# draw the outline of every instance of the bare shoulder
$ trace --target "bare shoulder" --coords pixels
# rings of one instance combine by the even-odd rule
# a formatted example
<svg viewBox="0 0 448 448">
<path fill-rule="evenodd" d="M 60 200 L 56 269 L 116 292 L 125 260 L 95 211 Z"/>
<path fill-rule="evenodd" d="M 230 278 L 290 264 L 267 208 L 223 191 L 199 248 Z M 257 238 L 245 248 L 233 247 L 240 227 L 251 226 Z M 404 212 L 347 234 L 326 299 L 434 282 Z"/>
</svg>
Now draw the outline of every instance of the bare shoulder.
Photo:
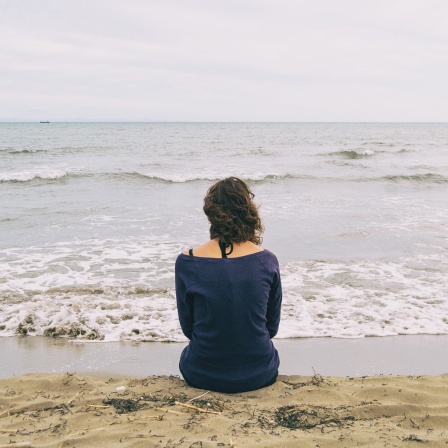
<svg viewBox="0 0 448 448">
<path fill-rule="evenodd" d="M 221 250 L 219 246 L 218 240 L 213 239 L 200 246 L 193 248 L 193 255 L 197 257 L 214 258 L 222 258 Z M 233 244 L 233 250 L 228 254 L 228 258 L 234 258 L 241 257 L 264 251 L 264 249 L 260 247 L 251 242 L 247 241 L 239 244 L 237 243 Z M 189 251 L 185 251 L 184 254 L 189 256 Z"/>
<path fill-rule="evenodd" d="M 221 253 L 219 247 L 219 246 L 215 240 L 212 240 L 208 241 L 204 244 L 195 248 L 193 248 L 193 254 L 194 256 L 211 258 L 219 258 L 221 257 Z M 188 255 L 190 251 L 185 251 L 184 254 Z"/>
</svg>

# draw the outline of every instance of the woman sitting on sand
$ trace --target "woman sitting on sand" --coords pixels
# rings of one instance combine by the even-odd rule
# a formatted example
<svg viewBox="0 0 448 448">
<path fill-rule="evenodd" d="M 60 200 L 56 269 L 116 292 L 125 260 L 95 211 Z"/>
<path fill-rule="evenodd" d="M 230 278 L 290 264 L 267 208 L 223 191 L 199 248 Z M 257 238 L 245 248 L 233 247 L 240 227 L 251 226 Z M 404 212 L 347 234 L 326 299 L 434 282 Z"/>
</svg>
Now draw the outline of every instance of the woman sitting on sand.
<svg viewBox="0 0 448 448">
<path fill-rule="evenodd" d="M 188 384 L 194 387 L 221 392 L 234 393 L 258 389 L 273 384 L 278 376 L 279 356 L 271 340 L 277 333 L 280 319 L 282 293 L 278 261 L 274 254 L 259 246 L 263 229 L 257 208 L 253 201 L 254 195 L 243 181 L 233 176 L 215 183 L 207 192 L 203 209 L 210 223 L 210 241 L 201 246 L 179 255 L 176 262 L 175 275 L 177 303 L 179 319 L 183 333 L 191 342 L 182 352 L 179 365 L 181 373 Z"/>
</svg>

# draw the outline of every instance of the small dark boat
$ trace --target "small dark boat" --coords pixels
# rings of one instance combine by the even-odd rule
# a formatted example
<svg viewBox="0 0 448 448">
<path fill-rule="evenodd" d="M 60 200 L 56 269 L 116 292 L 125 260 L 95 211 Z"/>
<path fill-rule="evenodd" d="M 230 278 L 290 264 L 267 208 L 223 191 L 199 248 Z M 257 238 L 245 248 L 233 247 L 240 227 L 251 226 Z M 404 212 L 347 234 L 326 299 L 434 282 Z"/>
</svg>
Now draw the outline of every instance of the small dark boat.
<svg viewBox="0 0 448 448">
<path fill-rule="evenodd" d="M 40 123 L 51 123 L 48 121 L 40 121 Z"/>
</svg>

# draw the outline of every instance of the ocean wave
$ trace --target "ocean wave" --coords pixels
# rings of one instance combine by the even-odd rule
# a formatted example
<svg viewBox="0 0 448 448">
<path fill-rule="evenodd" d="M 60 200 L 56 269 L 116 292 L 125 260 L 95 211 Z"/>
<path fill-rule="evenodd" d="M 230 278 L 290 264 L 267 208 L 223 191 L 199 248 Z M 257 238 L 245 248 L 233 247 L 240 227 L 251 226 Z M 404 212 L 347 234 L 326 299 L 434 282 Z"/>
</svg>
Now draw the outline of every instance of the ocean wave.
<svg viewBox="0 0 448 448">
<path fill-rule="evenodd" d="M 0 326 L 0 336 L 10 336 L 16 334 L 31 336 L 63 337 L 73 339 L 104 341 L 133 340 L 146 341 L 185 341 L 178 324 L 176 303 L 173 289 L 129 288 L 87 288 L 75 290 L 61 288 L 57 291 L 50 290 L 25 297 L 20 300 L 14 300 L 0 306 L 1 313 Z"/>
<path fill-rule="evenodd" d="M 324 154 L 327 155 L 331 155 L 340 156 L 346 159 L 361 159 L 370 157 L 375 156 L 376 152 L 370 149 L 358 149 L 354 150 L 343 150 Z"/>
<path fill-rule="evenodd" d="M 416 183 L 439 184 L 448 184 L 448 177 L 438 174 L 429 172 L 424 174 L 404 175 L 390 175 L 381 177 L 373 180 L 383 181 L 396 182 L 412 182 Z"/>
<path fill-rule="evenodd" d="M 111 173 L 107 176 L 118 179 L 133 180 L 137 180 L 149 182 L 168 183 L 186 183 L 190 182 L 207 180 L 208 181 L 214 181 L 219 179 L 219 177 L 215 175 L 206 175 L 166 174 L 157 174 L 134 172 L 126 172 L 122 173 Z"/>
<path fill-rule="evenodd" d="M 11 154 L 24 154 L 24 155 L 28 154 L 32 154 L 44 152 L 48 152 L 47 150 L 43 149 L 10 149 L 12 150 L 7 150 L 6 153 Z"/>
<path fill-rule="evenodd" d="M 262 173 L 241 174 L 239 173 L 230 173 L 195 174 L 158 174 L 135 172 L 129 172 L 127 173 L 111 173 L 107 176 L 120 179 L 139 180 L 149 182 L 153 181 L 155 182 L 171 184 L 176 183 L 189 183 L 203 181 L 208 181 L 212 182 L 217 181 L 225 177 L 234 175 L 246 181 L 258 183 L 268 181 L 294 179 L 315 179 L 315 177 L 306 175 L 298 176 L 287 173 L 286 174 Z"/>
<path fill-rule="evenodd" d="M 1 278 L 0 285 L 0 296 L 2 300 L 12 300 L 16 297 L 24 296 L 29 297 L 46 291 L 50 295 L 68 294 L 73 296 L 82 295 L 93 295 L 103 288 L 118 294 L 123 294 L 127 291 L 135 292 L 136 287 L 154 290 L 172 281 L 174 274 L 171 269 L 177 255 L 185 248 L 181 242 L 160 241 L 160 238 L 146 236 L 143 240 L 139 238 L 129 238 L 125 241 L 119 240 L 103 240 L 97 239 L 65 241 L 53 245 L 9 248 L 1 250 L 0 265 Z"/>
<path fill-rule="evenodd" d="M 243 175 L 234 174 L 247 182 L 260 183 L 275 181 L 278 182 L 291 180 L 300 181 L 315 181 L 348 182 L 405 182 L 435 184 L 444 184 L 448 183 L 448 177 L 440 174 L 428 172 L 423 174 L 401 174 L 376 177 L 323 177 L 301 174 L 259 174 L 255 173 L 247 175 Z M 208 180 L 209 181 L 216 181 L 226 176 L 226 174 L 219 176 L 202 176 L 172 175 L 174 176 L 166 175 L 156 176 L 133 173 L 132 176 L 139 177 L 146 180 L 167 183 L 185 183 Z"/>
<path fill-rule="evenodd" d="M 284 293 L 282 308 L 282 322 L 278 337 L 283 338 L 306 337 L 334 337 L 355 338 L 371 336 L 384 336 L 404 334 L 448 334 L 448 328 L 445 272 L 432 268 L 447 260 L 442 256 L 422 256 L 413 258 L 390 260 L 341 262 L 330 261 L 293 262 L 282 266 L 282 282 Z"/>
<path fill-rule="evenodd" d="M 8 172 L 0 173 L 0 183 L 16 183 L 29 182 L 39 180 L 44 180 L 51 181 L 64 179 L 71 176 L 74 177 L 79 177 L 80 174 L 79 171 L 74 171 L 63 168 L 53 168 L 46 167 L 42 168 L 22 171 L 18 172 Z"/>
<path fill-rule="evenodd" d="M 61 286 L 51 287 L 47 289 L 34 290 L 32 289 L 19 291 L 19 290 L 2 291 L 2 303 L 13 304 L 31 301 L 42 296 L 44 294 L 49 297 L 56 299 L 67 299 L 70 297 L 89 297 L 91 301 L 100 296 L 111 298 L 136 296 L 165 294 L 169 293 L 169 289 L 161 287 L 138 286 L 114 285 L 87 285 L 83 286 L 73 285 L 59 285 Z"/>
</svg>

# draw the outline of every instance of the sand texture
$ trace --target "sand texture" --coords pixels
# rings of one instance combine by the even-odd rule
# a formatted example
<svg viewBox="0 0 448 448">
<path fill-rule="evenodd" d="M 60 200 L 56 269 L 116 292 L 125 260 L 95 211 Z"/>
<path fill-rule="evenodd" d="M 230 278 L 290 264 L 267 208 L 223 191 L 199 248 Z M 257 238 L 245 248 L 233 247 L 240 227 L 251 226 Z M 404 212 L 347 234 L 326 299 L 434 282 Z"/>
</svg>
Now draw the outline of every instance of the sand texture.
<svg viewBox="0 0 448 448">
<path fill-rule="evenodd" d="M 448 447 L 448 375 L 434 376 L 384 376 L 357 378 L 280 376 L 276 384 L 258 391 L 230 395 L 204 391 L 188 387 L 183 380 L 176 377 L 157 376 L 128 379 L 103 379 L 73 374 L 30 374 L 24 376 L 0 380 L 0 446 L 45 447 L 179 447 L 183 448 L 234 447 L 413 447 Z"/>
</svg>

